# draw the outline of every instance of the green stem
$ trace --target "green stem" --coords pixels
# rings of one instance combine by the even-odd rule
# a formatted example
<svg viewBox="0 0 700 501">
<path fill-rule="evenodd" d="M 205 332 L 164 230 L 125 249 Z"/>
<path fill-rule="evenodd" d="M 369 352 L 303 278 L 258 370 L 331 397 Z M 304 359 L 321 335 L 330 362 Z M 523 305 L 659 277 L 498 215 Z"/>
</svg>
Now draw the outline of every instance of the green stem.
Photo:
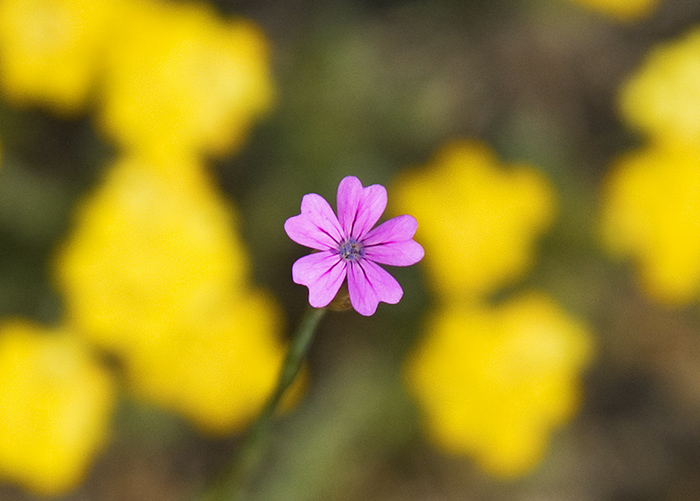
<svg viewBox="0 0 700 501">
<path fill-rule="evenodd" d="M 244 499 L 244 489 L 247 482 L 254 473 L 262 458 L 269 433 L 271 429 L 275 413 L 286 391 L 295 379 L 305 358 L 315 334 L 316 329 L 326 310 L 322 308 L 309 308 L 305 314 L 297 332 L 292 340 L 275 389 L 264 406 L 240 447 L 234 459 L 223 472 L 221 476 L 215 484 L 205 492 L 201 499 L 207 501 L 230 500 L 239 500 Z"/>
</svg>

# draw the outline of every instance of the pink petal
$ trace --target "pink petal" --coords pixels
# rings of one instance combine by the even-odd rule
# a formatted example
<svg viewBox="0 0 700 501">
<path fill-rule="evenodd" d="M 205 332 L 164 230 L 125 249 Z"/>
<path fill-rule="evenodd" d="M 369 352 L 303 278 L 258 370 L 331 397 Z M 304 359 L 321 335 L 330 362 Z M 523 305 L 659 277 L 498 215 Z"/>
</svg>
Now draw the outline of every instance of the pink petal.
<svg viewBox="0 0 700 501">
<path fill-rule="evenodd" d="M 376 184 L 363 188 L 359 179 L 353 176 L 346 176 L 339 184 L 337 195 L 338 215 L 341 226 L 346 235 L 350 235 L 359 240 L 374 226 L 385 210 L 387 203 L 387 193 L 384 187 Z"/>
<path fill-rule="evenodd" d="M 337 194 L 337 206 L 339 222 L 346 235 L 350 235 L 363 189 L 360 180 L 353 176 L 347 176 L 341 180 L 338 187 Z"/>
<path fill-rule="evenodd" d="M 346 276 L 346 264 L 335 251 L 326 251 L 315 253 L 299 258 L 292 266 L 293 281 L 298 284 L 307 286 L 309 290 L 309 303 L 312 307 L 319 308 L 327 306 L 336 295 Z"/>
<path fill-rule="evenodd" d="M 301 214 L 296 216 L 288 218 L 284 224 L 285 231 L 290 238 L 297 243 L 316 250 L 328 250 L 339 246 L 328 233 L 323 231 L 320 227 L 305 215 Z"/>
<path fill-rule="evenodd" d="M 424 255 L 424 250 L 421 245 L 413 240 L 407 240 L 400 242 L 394 242 L 376 245 L 365 248 L 365 258 L 380 264 L 395 266 L 410 266 L 420 261 Z"/>
<path fill-rule="evenodd" d="M 402 215 L 393 218 L 383 223 L 370 231 L 363 240 L 364 246 L 369 246 L 386 243 L 406 241 L 412 239 L 417 229 L 417 221 L 413 216 L 407 215 Z"/>
<path fill-rule="evenodd" d="M 325 250 L 336 248 L 342 239 L 342 231 L 339 223 L 332 209 L 326 200 L 318 194 L 308 194 L 303 197 L 301 205 L 301 214 L 287 219 L 284 225 L 285 231 L 290 238 L 297 243 L 318 250 Z"/>
<path fill-rule="evenodd" d="M 351 303 L 355 310 L 362 315 L 369 316 L 375 313 L 379 302 L 385 302 L 391 304 L 397 304 L 404 292 L 398 282 L 386 271 L 371 261 L 364 260 L 356 262 L 352 262 L 348 268 L 348 287 Z"/>
</svg>

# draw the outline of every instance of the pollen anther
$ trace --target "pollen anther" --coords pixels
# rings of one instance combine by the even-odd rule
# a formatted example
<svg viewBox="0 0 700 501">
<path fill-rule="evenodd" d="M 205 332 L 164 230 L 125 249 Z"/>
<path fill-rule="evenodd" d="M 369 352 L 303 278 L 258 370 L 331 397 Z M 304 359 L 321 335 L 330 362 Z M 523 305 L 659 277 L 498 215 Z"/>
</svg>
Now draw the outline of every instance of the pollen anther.
<svg viewBox="0 0 700 501">
<path fill-rule="evenodd" d="M 342 242 L 338 250 L 338 252 L 342 259 L 346 261 L 356 261 L 362 258 L 365 254 L 365 250 L 363 245 L 352 237 Z"/>
</svg>

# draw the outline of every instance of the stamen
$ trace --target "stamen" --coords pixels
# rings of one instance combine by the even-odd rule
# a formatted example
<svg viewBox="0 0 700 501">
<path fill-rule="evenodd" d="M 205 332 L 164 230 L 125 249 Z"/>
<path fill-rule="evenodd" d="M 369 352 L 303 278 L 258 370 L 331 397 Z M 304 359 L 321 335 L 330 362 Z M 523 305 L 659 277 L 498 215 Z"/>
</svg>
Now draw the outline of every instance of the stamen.
<svg viewBox="0 0 700 501">
<path fill-rule="evenodd" d="M 364 246 L 354 238 L 350 236 L 350 238 L 342 242 L 338 250 L 338 252 L 342 259 L 346 261 L 356 261 L 364 257 L 365 253 Z"/>
</svg>

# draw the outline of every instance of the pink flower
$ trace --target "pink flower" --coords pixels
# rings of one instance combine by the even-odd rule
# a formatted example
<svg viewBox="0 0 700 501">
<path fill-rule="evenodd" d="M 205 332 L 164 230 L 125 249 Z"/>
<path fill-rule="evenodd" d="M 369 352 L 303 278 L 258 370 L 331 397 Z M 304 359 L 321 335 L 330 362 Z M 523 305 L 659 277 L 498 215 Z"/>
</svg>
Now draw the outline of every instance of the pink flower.
<svg viewBox="0 0 700 501">
<path fill-rule="evenodd" d="M 423 247 L 412 239 L 418 226 L 415 217 L 404 215 L 393 218 L 372 229 L 383 213 L 387 204 L 387 191 L 382 185 L 372 185 L 364 188 L 358 178 L 349 175 L 340 182 L 337 194 L 338 218 L 326 200 L 318 194 L 308 194 L 303 197 L 301 205 L 301 214 L 287 219 L 284 226 L 287 235 L 295 242 L 318 251 L 297 260 L 292 267 L 293 282 L 309 287 L 309 305 L 318 308 L 325 307 L 332 301 L 347 277 L 349 297 L 353 308 L 362 315 L 369 316 L 375 312 L 379 302 L 397 304 L 404 292 L 396 279 L 378 265 L 409 266 L 421 260 L 424 254 Z"/>
</svg>

